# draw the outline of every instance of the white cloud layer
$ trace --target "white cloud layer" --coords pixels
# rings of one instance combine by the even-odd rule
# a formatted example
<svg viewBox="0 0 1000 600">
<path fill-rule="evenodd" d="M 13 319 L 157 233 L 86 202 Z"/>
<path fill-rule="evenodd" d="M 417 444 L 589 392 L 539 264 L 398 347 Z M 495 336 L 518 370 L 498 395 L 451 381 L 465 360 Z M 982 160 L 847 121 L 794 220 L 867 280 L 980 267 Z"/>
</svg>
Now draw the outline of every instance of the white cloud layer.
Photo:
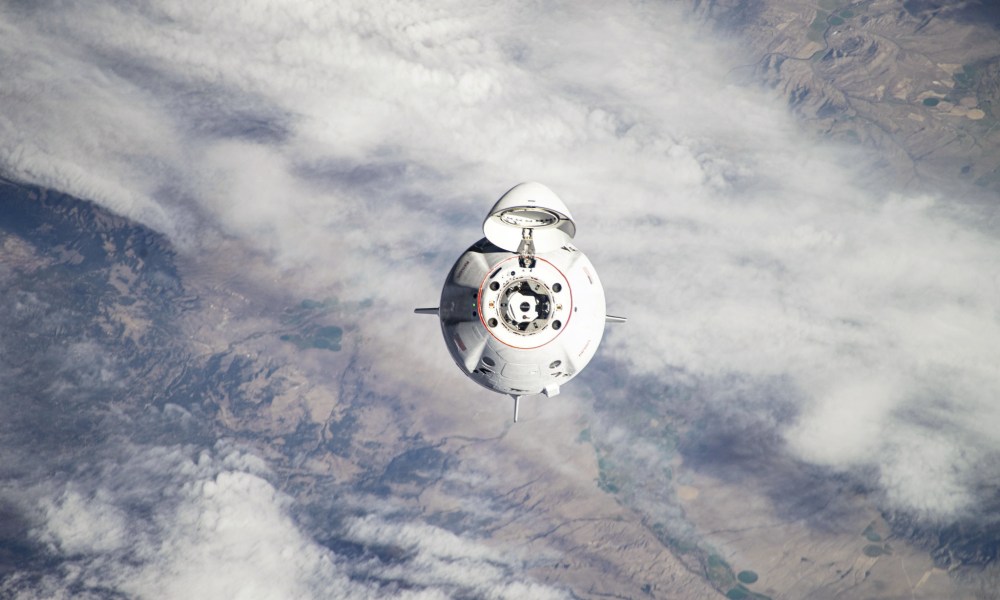
<svg viewBox="0 0 1000 600">
<path fill-rule="evenodd" d="M 522 580 L 524 559 L 409 518 L 393 518 L 391 505 L 374 507 L 387 515 L 352 518 L 344 531 L 334 534 L 365 547 L 398 548 L 395 562 L 372 558 L 351 564 L 301 531 L 290 515 L 291 498 L 275 490 L 263 461 L 222 441 L 212 450 L 197 450 L 191 447 L 123 447 L 125 458 L 99 460 L 88 467 L 105 473 L 100 479 L 86 482 L 49 480 L 33 488 L 3 494 L 35 513 L 39 525 L 32 533 L 62 565 L 36 580 L 17 575 L 0 582 L 0 596 L 22 598 L 105 597 L 110 591 L 136 598 L 178 599 L 207 598 L 261 599 L 368 598 L 394 597 L 417 600 L 473 596 L 483 598 L 567 598 L 560 590 Z M 346 496 L 342 504 L 362 506 L 363 499 Z"/>
<path fill-rule="evenodd" d="M 16 576 L 5 581 L 6 592 L 22 597 L 52 597 L 84 593 L 98 598 L 111 591 L 138 598 L 342 598 L 371 597 L 371 590 L 349 579 L 333 554 L 302 533 L 288 515 L 289 499 L 274 489 L 260 460 L 222 445 L 214 452 L 182 447 L 127 447 L 128 458 L 100 461 L 90 466 L 105 473 L 98 483 L 50 480 L 36 487 L 10 494 L 26 507 L 37 501 L 35 537 L 64 563 L 37 581 L 22 581 Z"/>
<path fill-rule="evenodd" d="M 522 179 L 544 180 L 564 198 L 578 219 L 580 244 L 603 274 L 611 311 L 632 318 L 626 329 L 612 332 L 605 348 L 635 374 L 710 380 L 734 374 L 787 383 L 800 415 L 778 432 L 800 459 L 841 469 L 874 467 L 891 505 L 939 519 L 975 511 L 978 489 L 994 493 L 1000 422 L 1000 243 L 961 198 L 873 191 L 862 185 L 871 156 L 807 142 L 781 108 L 754 92 L 727 85 L 719 44 L 684 23 L 676 7 L 650 3 L 288 2 L 178 2 L 90 3 L 6 7 L 0 19 L 0 169 L 12 176 L 90 198 L 166 233 L 187 252 L 210 250 L 218 234 L 245 240 L 311 285 L 352 301 L 373 296 L 384 300 L 370 335 L 373 355 L 393 356 L 396 332 L 416 332 L 408 311 L 415 298 L 433 299 L 449 261 L 478 236 L 478 221 L 495 196 Z M 243 473 L 182 493 L 197 507 L 178 528 L 205 519 L 231 536 L 212 506 L 248 495 L 233 517 L 256 510 L 252 498 L 273 493 L 262 480 Z M 114 512 L 63 514 L 82 500 L 67 495 L 49 508 L 53 543 L 71 549 L 79 527 L 102 531 L 95 543 L 114 546 L 123 534 Z M 156 583 L 172 572 L 179 587 L 203 573 L 196 560 L 183 558 L 141 576 Z M 277 511 L 264 525 L 282 533 L 266 552 L 309 547 Z M 339 581 L 325 554 L 311 549 L 304 568 Z M 206 551 L 186 537 L 171 543 L 179 556 Z"/>
<path fill-rule="evenodd" d="M 447 594 L 461 592 L 479 598 L 499 599 L 530 598 L 538 600 L 569 598 L 567 593 L 550 587 L 522 580 L 524 558 L 493 549 L 440 528 L 417 522 L 402 523 L 390 521 L 374 515 L 352 520 L 347 529 L 346 538 L 370 544 L 375 544 L 399 548 L 409 554 L 411 558 L 404 564 L 368 566 L 368 571 L 388 580 L 407 580 Z"/>
</svg>

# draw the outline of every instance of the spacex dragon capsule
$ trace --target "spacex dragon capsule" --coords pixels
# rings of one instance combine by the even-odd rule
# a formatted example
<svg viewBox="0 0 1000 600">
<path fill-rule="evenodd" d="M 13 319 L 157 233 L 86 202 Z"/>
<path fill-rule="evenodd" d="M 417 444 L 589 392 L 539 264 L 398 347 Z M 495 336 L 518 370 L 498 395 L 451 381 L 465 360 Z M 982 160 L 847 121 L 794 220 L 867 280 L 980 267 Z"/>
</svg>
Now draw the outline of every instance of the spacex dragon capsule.
<svg viewBox="0 0 1000 600">
<path fill-rule="evenodd" d="M 459 367 L 479 385 L 514 398 L 514 422 L 518 420 L 519 402 L 522 396 L 541 393 L 551 397 L 559 393 L 560 387 L 579 373 L 593 357 L 602 338 L 606 322 L 625 322 L 624 318 L 606 315 L 604 290 L 592 264 L 583 253 L 570 243 L 577 229 L 567 207 L 550 189 L 540 183 L 530 182 L 518 184 L 502 196 L 492 208 L 483 225 L 484 236 L 460 256 L 445 281 L 438 308 L 417 308 L 416 314 L 437 314 L 448 350 Z"/>
</svg>

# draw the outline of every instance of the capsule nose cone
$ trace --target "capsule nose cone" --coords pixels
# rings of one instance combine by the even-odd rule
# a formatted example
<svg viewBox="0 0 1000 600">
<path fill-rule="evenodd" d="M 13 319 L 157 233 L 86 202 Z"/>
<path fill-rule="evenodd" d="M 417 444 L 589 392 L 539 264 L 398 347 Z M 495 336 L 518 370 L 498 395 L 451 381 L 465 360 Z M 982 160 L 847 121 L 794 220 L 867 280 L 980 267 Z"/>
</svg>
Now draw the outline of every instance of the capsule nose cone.
<svg viewBox="0 0 1000 600">
<path fill-rule="evenodd" d="M 535 182 L 526 182 L 517 185 L 505 193 L 493 207 L 483 224 L 484 234 L 493 244 L 505 250 L 515 252 L 524 238 L 523 230 L 530 229 L 536 253 L 544 253 L 554 250 L 568 243 L 575 235 L 576 227 L 569 210 L 559 197 L 543 184 Z"/>
</svg>

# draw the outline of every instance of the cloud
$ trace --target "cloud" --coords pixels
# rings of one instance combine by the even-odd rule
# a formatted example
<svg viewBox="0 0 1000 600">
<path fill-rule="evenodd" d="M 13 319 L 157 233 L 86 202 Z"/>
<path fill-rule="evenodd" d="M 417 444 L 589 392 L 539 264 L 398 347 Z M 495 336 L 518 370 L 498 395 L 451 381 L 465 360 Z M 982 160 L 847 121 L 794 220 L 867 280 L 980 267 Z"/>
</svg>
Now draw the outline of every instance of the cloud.
<svg viewBox="0 0 1000 600">
<path fill-rule="evenodd" d="M 34 536 L 52 556 L 60 557 L 63 567 L 34 581 L 13 578 L 5 583 L 11 593 L 42 596 L 72 590 L 100 596 L 103 589 L 141 598 L 233 597 L 244 598 L 369 597 L 369 589 L 348 579 L 334 554 L 302 533 L 288 514 L 290 499 L 273 488 L 261 460 L 221 444 L 216 451 L 198 451 L 190 447 L 122 447 L 120 457 L 95 461 L 88 466 L 102 477 L 77 477 L 64 481 L 53 479 L 13 494 L 26 508 L 36 503 Z"/>
<path fill-rule="evenodd" d="M 58 556 L 62 567 L 36 578 L 21 574 L 0 582 L 0 591 L 23 597 L 58 597 L 69 592 L 100 597 L 112 592 L 138 598 L 374 598 L 387 596 L 416 599 L 444 598 L 471 594 L 483 598 L 566 598 L 564 591 L 523 579 L 524 558 L 413 519 L 384 501 L 375 503 L 349 492 L 338 502 L 367 515 L 348 518 L 343 531 L 328 531 L 341 545 L 353 543 L 366 548 L 385 548 L 383 556 L 355 559 L 339 555 L 307 535 L 291 516 L 292 499 L 275 489 L 264 461 L 221 440 L 212 451 L 180 446 L 118 448 L 121 457 L 94 461 L 87 469 L 101 472 L 101 477 L 77 477 L 64 481 L 50 479 L 29 489 L 6 493 L 32 514 L 36 523 L 31 536 L 46 548 L 48 560 Z"/>
<path fill-rule="evenodd" d="M 368 361 L 399 394 L 420 394 L 451 374 L 450 367 L 399 349 L 399 338 L 418 339 L 427 332 L 409 314 L 410 305 L 433 301 L 450 262 L 479 235 L 478 221 L 495 196 L 519 180 L 542 179 L 566 200 L 579 221 L 579 246 L 590 255 L 605 281 L 611 311 L 631 316 L 631 325 L 608 333 L 604 353 L 621 360 L 631 377 L 702 386 L 708 408 L 738 420 L 746 406 L 764 406 L 777 384 L 790 416 L 766 423 L 785 451 L 807 463 L 848 471 L 874 469 L 887 503 L 935 520 L 976 513 L 981 494 L 996 495 L 992 463 L 1000 449 L 995 391 L 1000 387 L 1000 282 L 1000 241 L 976 222 L 982 213 L 958 194 L 900 192 L 871 178 L 872 155 L 809 141 L 767 95 L 724 83 L 729 47 L 684 23 L 678 7 L 649 4 L 427 3 L 279 3 L 261 0 L 251 3 L 154 2 L 131 7 L 113 4 L 11 9 L 2 15 L 1 77 L 15 84 L 0 91 L 0 166 L 8 175 L 84 196 L 166 233 L 191 257 L 218 247 L 219 239 L 236 240 L 295 277 L 296 285 L 349 300 L 378 299 L 362 320 Z M 307 552 L 310 572 L 338 574 L 275 513 L 268 525 L 288 544 Z M 224 498 L 268 496 L 267 484 L 251 475 L 235 475 L 213 485 Z M 186 500 L 196 516 L 219 500 L 202 489 Z M 79 524 L 106 528 L 103 544 L 116 540 L 112 513 Z M 428 381 L 414 382 L 392 367 L 402 354 Z M 409 545 L 437 570 L 433 550 Z M 196 564 L 181 563 L 169 569 L 198 574 Z M 725 389 L 734 378 L 742 382 L 736 395 Z"/>
<path fill-rule="evenodd" d="M 366 565 L 365 570 L 369 577 L 376 576 L 389 581 L 404 580 L 453 595 L 470 595 L 483 598 L 526 598 L 551 599 L 571 597 L 559 589 L 523 580 L 524 559 L 511 552 L 490 548 L 479 541 L 460 536 L 440 528 L 417 522 L 402 523 L 389 521 L 380 516 L 369 515 L 364 517 L 352 519 L 347 526 L 346 539 L 396 548 L 407 556 L 407 560 L 394 564 Z"/>
</svg>

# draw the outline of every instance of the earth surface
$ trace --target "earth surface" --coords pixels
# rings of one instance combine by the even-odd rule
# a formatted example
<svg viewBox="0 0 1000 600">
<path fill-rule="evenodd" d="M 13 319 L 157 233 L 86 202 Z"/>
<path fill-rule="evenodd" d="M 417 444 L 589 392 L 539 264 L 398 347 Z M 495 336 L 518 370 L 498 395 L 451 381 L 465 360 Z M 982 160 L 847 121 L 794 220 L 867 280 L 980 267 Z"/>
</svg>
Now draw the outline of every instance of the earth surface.
<svg viewBox="0 0 1000 600">
<path fill-rule="evenodd" d="M 259 238 L 224 231 L 200 248 L 91 198 L 32 180 L 19 170 L 0 183 L 0 596 L 16 598 L 246 597 L 675 598 L 1000 598 L 1000 524 L 988 518 L 1000 505 L 996 481 L 979 482 L 976 511 L 934 519 L 894 504 L 869 471 L 832 468 L 789 452 L 779 431 L 798 411 L 781 375 L 756 379 L 735 370 L 709 378 L 686 375 L 679 360 L 670 378 L 630 367 L 626 328 L 651 328 L 641 313 L 608 334 L 607 345 L 565 394 L 522 402 L 522 422 L 509 423 L 509 404 L 453 374 L 435 321 L 417 315 L 402 331 L 400 306 L 433 306 L 435 282 L 416 284 L 403 267 L 418 259 L 445 270 L 477 233 L 475 223 L 488 204 L 443 219 L 458 236 L 452 251 L 379 247 L 379 230 L 345 204 L 337 216 L 365 224 L 362 235 L 344 231 L 325 261 L 349 265 L 357 254 L 373 254 L 398 269 L 369 275 L 395 278 L 395 285 L 338 288 L 302 275 L 325 265 L 289 266 L 258 245 Z M 727 84 L 763 90 L 789 106 L 804 137 L 876 157 L 855 171 L 866 185 L 961 195 L 960 209 L 991 215 L 1000 186 L 1000 13 L 988 2 L 692 0 L 684 3 L 685 26 L 730 37 Z M 323 167 L 364 191 L 379 191 L 380 179 L 408 168 L 368 171 L 358 164 Z M 610 272 L 606 285 L 611 313 L 622 279 Z M 413 211 L 432 210 L 415 193 Z M 592 258 L 612 244 L 595 243 Z M 666 285 L 684 285 L 682 273 Z"/>
</svg>

